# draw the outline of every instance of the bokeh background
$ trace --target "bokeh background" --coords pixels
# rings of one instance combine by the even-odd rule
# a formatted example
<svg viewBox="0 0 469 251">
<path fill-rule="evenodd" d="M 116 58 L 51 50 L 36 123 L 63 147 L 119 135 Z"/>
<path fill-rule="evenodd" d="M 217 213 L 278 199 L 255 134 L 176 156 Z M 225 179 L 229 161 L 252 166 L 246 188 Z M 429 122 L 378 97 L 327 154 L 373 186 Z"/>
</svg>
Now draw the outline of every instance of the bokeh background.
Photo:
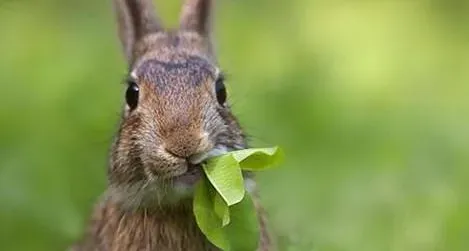
<svg viewBox="0 0 469 251">
<path fill-rule="evenodd" d="M 282 167 L 258 175 L 263 198 L 283 251 L 446 251 L 469 250 L 469 1 L 445 0 L 372 1 L 290 0 L 220 0 L 216 26 L 221 66 L 229 73 L 228 85 L 234 109 L 252 139 L 253 146 L 282 145 L 287 153 L 287 160 Z M 45 251 L 62 250 L 81 235 L 92 206 L 106 185 L 105 174 L 108 149 L 117 125 L 125 86 L 121 84 L 126 68 L 115 33 L 110 1 L 82 0 L 0 0 L 0 251 Z M 171 25 L 176 25 L 180 1 L 159 0 L 159 14 Z"/>
</svg>

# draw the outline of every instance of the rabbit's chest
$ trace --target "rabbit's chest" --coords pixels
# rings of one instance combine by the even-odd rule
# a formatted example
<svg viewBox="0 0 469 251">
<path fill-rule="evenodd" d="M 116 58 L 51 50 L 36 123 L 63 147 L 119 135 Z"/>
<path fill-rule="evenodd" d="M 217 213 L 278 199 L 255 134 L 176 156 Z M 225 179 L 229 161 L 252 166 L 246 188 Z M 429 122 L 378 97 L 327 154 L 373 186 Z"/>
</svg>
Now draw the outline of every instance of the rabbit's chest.
<svg viewBox="0 0 469 251">
<path fill-rule="evenodd" d="M 160 215 L 145 211 L 124 214 L 116 208 L 107 206 L 99 209 L 95 212 L 89 233 L 88 241 L 89 248 L 85 248 L 80 250 L 119 251 L 216 251 L 220 250 L 210 244 L 199 230 L 191 213 L 179 213 Z"/>
</svg>

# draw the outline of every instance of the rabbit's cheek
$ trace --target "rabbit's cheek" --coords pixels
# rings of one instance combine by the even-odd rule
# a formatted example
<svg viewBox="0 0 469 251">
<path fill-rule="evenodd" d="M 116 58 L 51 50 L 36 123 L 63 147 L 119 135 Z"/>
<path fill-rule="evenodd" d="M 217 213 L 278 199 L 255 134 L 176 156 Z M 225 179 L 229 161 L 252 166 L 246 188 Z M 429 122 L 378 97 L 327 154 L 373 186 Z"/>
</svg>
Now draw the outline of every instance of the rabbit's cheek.
<svg viewBox="0 0 469 251">
<path fill-rule="evenodd" d="M 187 169 L 184 162 L 165 162 L 161 161 L 163 162 L 157 163 L 153 162 L 148 164 L 149 170 L 154 176 L 158 180 L 165 180 L 163 181 L 171 180 L 173 177 L 178 176 L 184 174 L 187 170 Z"/>
</svg>

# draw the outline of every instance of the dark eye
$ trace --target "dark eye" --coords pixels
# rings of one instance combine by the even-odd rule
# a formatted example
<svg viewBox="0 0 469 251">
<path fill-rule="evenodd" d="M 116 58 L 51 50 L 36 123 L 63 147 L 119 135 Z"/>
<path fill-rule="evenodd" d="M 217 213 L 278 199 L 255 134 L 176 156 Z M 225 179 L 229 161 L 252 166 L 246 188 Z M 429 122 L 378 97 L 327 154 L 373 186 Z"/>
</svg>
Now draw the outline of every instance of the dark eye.
<svg viewBox="0 0 469 251">
<path fill-rule="evenodd" d="M 219 78 L 216 82 L 215 85 L 215 89 L 218 103 L 223 106 L 226 101 L 227 96 L 226 91 L 226 89 L 224 83 L 223 78 Z"/>
<path fill-rule="evenodd" d="M 133 110 L 137 107 L 139 98 L 139 88 L 137 84 L 135 82 L 129 81 L 128 86 L 126 93 L 126 100 L 127 104 L 131 110 Z"/>
</svg>

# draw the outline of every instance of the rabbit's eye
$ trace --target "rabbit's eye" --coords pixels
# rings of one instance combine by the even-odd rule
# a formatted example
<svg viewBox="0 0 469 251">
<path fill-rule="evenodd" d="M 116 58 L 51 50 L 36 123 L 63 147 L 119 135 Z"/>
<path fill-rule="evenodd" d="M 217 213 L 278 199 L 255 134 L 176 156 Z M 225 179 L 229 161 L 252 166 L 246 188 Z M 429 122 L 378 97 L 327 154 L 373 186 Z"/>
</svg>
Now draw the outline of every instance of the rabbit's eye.
<svg viewBox="0 0 469 251">
<path fill-rule="evenodd" d="M 224 83 L 223 78 L 219 78 L 216 82 L 215 85 L 215 89 L 218 103 L 223 106 L 226 101 L 227 94 L 226 93 L 226 89 Z"/>
<path fill-rule="evenodd" d="M 129 84 L 126 93 L 126 100 L 127 104 L 131 110 L 135 109 L 136 108 L 138 104 L 139 94 L 139 88 L 137 84 L 133 82 L 129 82 Z"/>
</svg>

